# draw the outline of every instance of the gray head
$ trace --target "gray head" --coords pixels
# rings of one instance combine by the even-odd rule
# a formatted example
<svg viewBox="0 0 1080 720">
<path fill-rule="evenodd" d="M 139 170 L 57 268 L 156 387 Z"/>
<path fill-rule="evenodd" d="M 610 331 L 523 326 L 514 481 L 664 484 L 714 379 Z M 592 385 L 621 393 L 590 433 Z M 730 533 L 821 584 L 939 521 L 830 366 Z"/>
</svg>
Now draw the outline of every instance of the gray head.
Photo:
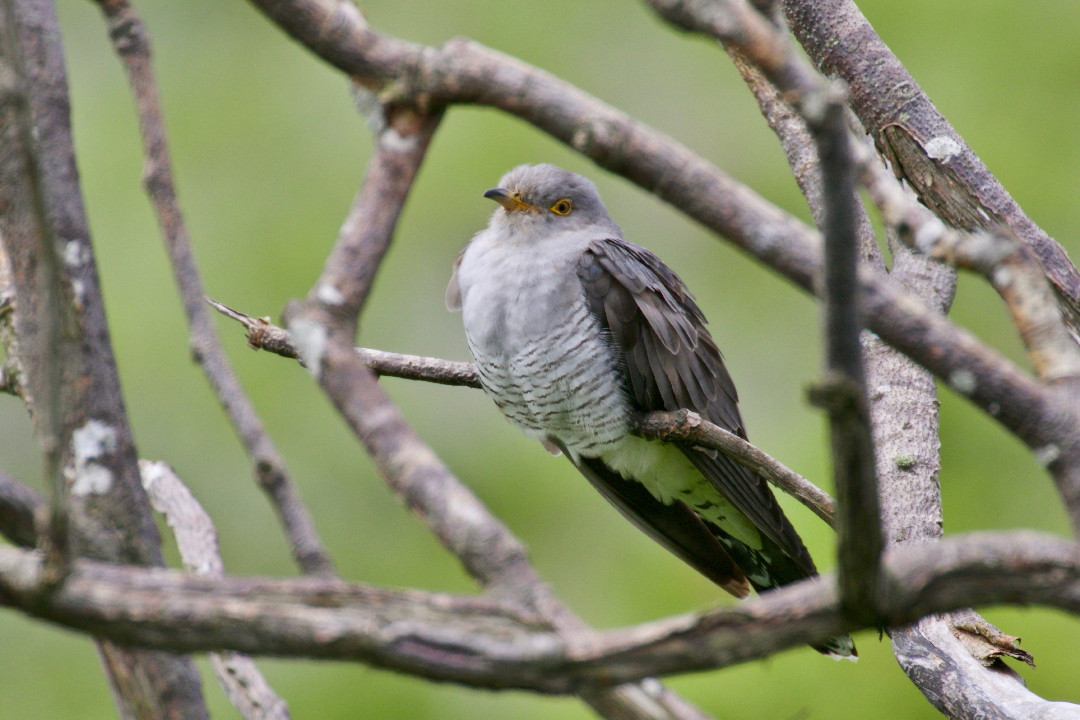
<svg viewBox="0 0 1080 720">
<path fill-rule="evenodd" d="M 484 193 L 484 197 L 494 200 L 503 206 L 492 215 L 489 227 L 516 241 L 538 241 L 553 234 L 593 227 L 618 234 L 618 228 L 608 215 L 594 184 L 584 177 L 549 164 L 519 165 L 504 175 L 499 182 L 499 186 Z"/>
</svg>

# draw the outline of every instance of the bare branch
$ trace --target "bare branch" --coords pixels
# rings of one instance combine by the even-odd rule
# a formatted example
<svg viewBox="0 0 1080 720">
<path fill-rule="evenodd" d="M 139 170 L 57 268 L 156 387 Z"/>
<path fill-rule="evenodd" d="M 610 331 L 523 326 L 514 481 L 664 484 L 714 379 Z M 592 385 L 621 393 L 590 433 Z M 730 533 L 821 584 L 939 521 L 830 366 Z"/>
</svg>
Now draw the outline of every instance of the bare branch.
<svg viewBox="0 0 1080 720">
<path fill-rule="evenodd" d="M 210 579 L 167 570 L 150 570 L 78 560 L 68 582 L 44 600 L 36 591 L 42 569 L 38 554 L 0 546 L 0 601 L 67 626 L 129 642 L 184 651 L 230 648 L 247 653 L 356 660 L 425 677 L 481 687 L 518 687 L 556 694 L 672 673 L 723 667 L 881 622 L 902 626 L 925 615 L 975 604 L 1006 603 L 1039 604 L 1080 614 L 1080 556 L 1074 543 L 1032 532 L 1003 532 L 951 537 L 939 543 L 891 548 L 884 558 L 880 617 L 857 623 L 842 613 L 831 576 L 790 585 L 725 609 L 667 619 L 597 634 L 586 644 L 570 646 L 550 631 L 543 619 L 495 599 L 376 588 L 311 577 L 287 580 L 229 577 Z M 173 631 L 182 621 L 185 633 Z"/>
<path fill-rule="evenodd" d="M 334 320 L 333 332 L 352 332 L 390 242 L 405 199 L 441 118 L 440 114 L 420 113 L 411 108 L 375 102 L 369 116 L 374 127 L 377 147 L 366 172 L 363 185 L 357 195 L 317 283 L 308 296 L 308 303 L 318 303 Z"/>
<path fill-rule="evenodd" d="M 922 233 L 901 232 L 901 238 L 914 249 L 935 259 L 974 271 L 984 276 L 1007 303 L 1039 378 L 1051 383 L 1080 380 L 1080 350 L 1063 323 L 1059 306 L 1042 266 L 1026 247 L 1018 243 L 1008 232 L 961 233 L 941 227 L 928 226 Z"/>
<path fill-rule="evenodd" d="M 981 720 L 1077 720 L 1080 716 L 1080 708 L 1072 703 L 1048 701 L 1036 695 L 1025 687 L 1023 682 L 997 668 L 987 669 L 957 640 L 948 622 L 931 615 L 910 626 L 901 634 L 893 633 L 892 641 L 898 660 L 915 683 L 937 709 L 950 718 L 977 718 Z M 986 703 L 986 697 L 993 697 L 996 702 Z"/>
<path fill-rule="evenodd" d="M 841 77 L 850 87 L 853 108 L 898 175 L 910 182 L 923 202 L 951 226 L 966 230 L 985 229 L 1001 222 L 1010 227 L 1040 259 L 1065 306 L 1066 318 L 1074 329 L 1080 328 L 1080 276 L 1063 249 L 1030 219 L 939 112 L 897 58 L 890 51 L 851 0 L 784 0 L 782 4 L 796 36 L 816 65 L 828 76 Z"/>
<path fill-rule="evenodd" d="M 368 367 L 378 375 L 423 381 L 453 386 L 480 387 L 475 368 L 471 363 L 389 352 L 381 350 L 357 347 L 353 349 Z M 252 348 L 266 350 L 288 358 L 301 359 L 293 342 L 287 331 L 271 323 L 267 317 L 254 318 L 208 298 L 207 302 L 224 315 L 239 322 L 246 328 L 248 345 Z"/>
<path fill-rule="evenodd" d="M 822 176 L 824 211 L 826 376 L 814 391 L 830 418 L 834 477 L 838 494 L 839 575 L 842 598 L 846 608 L 857 616 L 872 616 L 879 578 L 879 563 L 884 544 L 881 526 L 873 442 L 865 384 L 860 333 L 862 329 L 862 306 L 857 278 L 859 250 L 854 171 L 841 97 L 832 99 L 820 123 L 810 125 L 817 144 Z"/>
<path fill-rule="evenodd" d="M 1048 283 L 1044 268 L 1025 246 L 1020 246 L 1005 227 L 991 228 L 986 232 L 965 233 L 949 227 L 913 199 L 870 152 L 860 147 L 861 180 L 889 226 L 895 228 L 897 235 L 908 247 L 942 262 L 972 270 L 986 278 L 1009 307 L 1037 373 L 1043 381 L 1065 380 L 1080 374 L 1080 350 L 1064 325 L 1057 297 Z"/>
<path fill-rule="evenodd" d="M 292 553 L 299 567 L 306 573 L 333 574 L 333 565 L 282 459 L 230 365 L 208 311 L 203 303 L 204 291 L 175 189 L 163 119 L 151 63 L 149 36 L 141 20 L 127 0 L 95 0 L 105 14 L 116 53 L 124 65 L 135 100 L 145 157 L 144 183 L 162 231 L 175 280 L 181 296 L 190 332 L 189 344 L 193 356 L 201 366 L 251 458 L 253 472 L 260 487 L 268 496 L 284 527 Z"/>
<path fill-rule="evenodd" d="M 807 201 L 816 225 L 820 227 L 824 221 L 824 200 L 816 147 L 803 119 L 790 104 L 784 101 L 780 92 L 742 52 L 733 46 L 724 45 L 732 61 L 754 96 L 765 120 L 778 138 L 796 182 Z M 857 236 L 863 260 L 882 273 L 886 270 L 869 217 L 863 207 L 858 205 Z"/>
</svg>

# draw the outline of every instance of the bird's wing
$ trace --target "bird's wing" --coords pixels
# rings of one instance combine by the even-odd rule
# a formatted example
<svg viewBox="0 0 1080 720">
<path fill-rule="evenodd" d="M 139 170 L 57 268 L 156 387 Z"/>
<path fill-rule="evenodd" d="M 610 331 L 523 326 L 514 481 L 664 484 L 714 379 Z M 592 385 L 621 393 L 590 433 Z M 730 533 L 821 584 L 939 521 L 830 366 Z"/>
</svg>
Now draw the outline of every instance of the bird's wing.
<svg viewBox="0 0 1080 720">
<path fill-rule="evenodd" d="M 591 242 L 578 263 L 578 272 L 590 311 L 607 331 L 614 347 L 623 358 L 626 375 L 625 387 L 631 399 L 640 411 L 689 409 L 721 427 L 745 438 L 734 384 L 723 363 L 720 352 L 705 327 L 705 317 L 681 279 L 650 251 L 620 239 L 607 239 Z M 811 574 L 814 570 L 812 559 L 763 479 L 724 455 L 687 445 L 679 447 L 710 483 L 786 554 Z"/>
<path fill-rule="evenodd" d="M 662 546 L 718 585 L 739 598 L 747 597 L 750 587 L 744 573 L 701 519 L 682 503 L 664 504 L 653 497 L 644 485 L 623 478 L 597 458 L 575 457 L 563 448 L 563 454 L 568 457 L 597 490 L 630 521 Z"/>
</svg>

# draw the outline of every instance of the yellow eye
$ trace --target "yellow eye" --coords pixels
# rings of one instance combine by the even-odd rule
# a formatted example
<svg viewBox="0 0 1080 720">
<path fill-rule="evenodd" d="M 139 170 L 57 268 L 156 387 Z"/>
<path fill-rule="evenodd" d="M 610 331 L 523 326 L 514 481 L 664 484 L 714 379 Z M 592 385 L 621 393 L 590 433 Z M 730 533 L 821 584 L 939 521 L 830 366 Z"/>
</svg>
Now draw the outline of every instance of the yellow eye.
<svg viewBox="0 0 1080 720">
<path fill-rule="evenodd" d="M 568 215 L 572 209 L 572 203 L 570 199 L 565 198 L 558 201 L 550 207 L 550 211 L 559 215 Z"/>
</svg>

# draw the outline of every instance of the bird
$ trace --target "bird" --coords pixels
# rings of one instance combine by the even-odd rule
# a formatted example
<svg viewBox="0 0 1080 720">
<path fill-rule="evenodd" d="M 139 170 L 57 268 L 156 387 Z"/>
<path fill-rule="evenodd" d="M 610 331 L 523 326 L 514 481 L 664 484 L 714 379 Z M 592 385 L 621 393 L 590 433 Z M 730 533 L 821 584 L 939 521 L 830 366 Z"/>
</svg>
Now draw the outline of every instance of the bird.
<svg viewBox="0 0 1080 720">
<path fill-rule="evenodd" d="M 739 598 L 818 575 L 813 560 L 764 479 L 721 453 L 688 443 L 647 440 L 632 433 L 636 417 L 645 412 L 687 410 L 745 439 L 736 389 L 699 306 L 681 279 L 652 252 L 628 241 L 608 213 L 593 182 L 549 163 L 515 167 L 482 196 L 498 203 L 486 227 L 475 235 L 457 258 L 446 293 L 447 309 L 462 312 L 465 335 L 482 387 L 508 419 L 554 454 L 563 454 L 592 485 L 634 525 L 721 588 Z M 840 636 L 812 645 L 819 652 L 837 658 L 857 658 L 851 637 Z"/>
</svg>

